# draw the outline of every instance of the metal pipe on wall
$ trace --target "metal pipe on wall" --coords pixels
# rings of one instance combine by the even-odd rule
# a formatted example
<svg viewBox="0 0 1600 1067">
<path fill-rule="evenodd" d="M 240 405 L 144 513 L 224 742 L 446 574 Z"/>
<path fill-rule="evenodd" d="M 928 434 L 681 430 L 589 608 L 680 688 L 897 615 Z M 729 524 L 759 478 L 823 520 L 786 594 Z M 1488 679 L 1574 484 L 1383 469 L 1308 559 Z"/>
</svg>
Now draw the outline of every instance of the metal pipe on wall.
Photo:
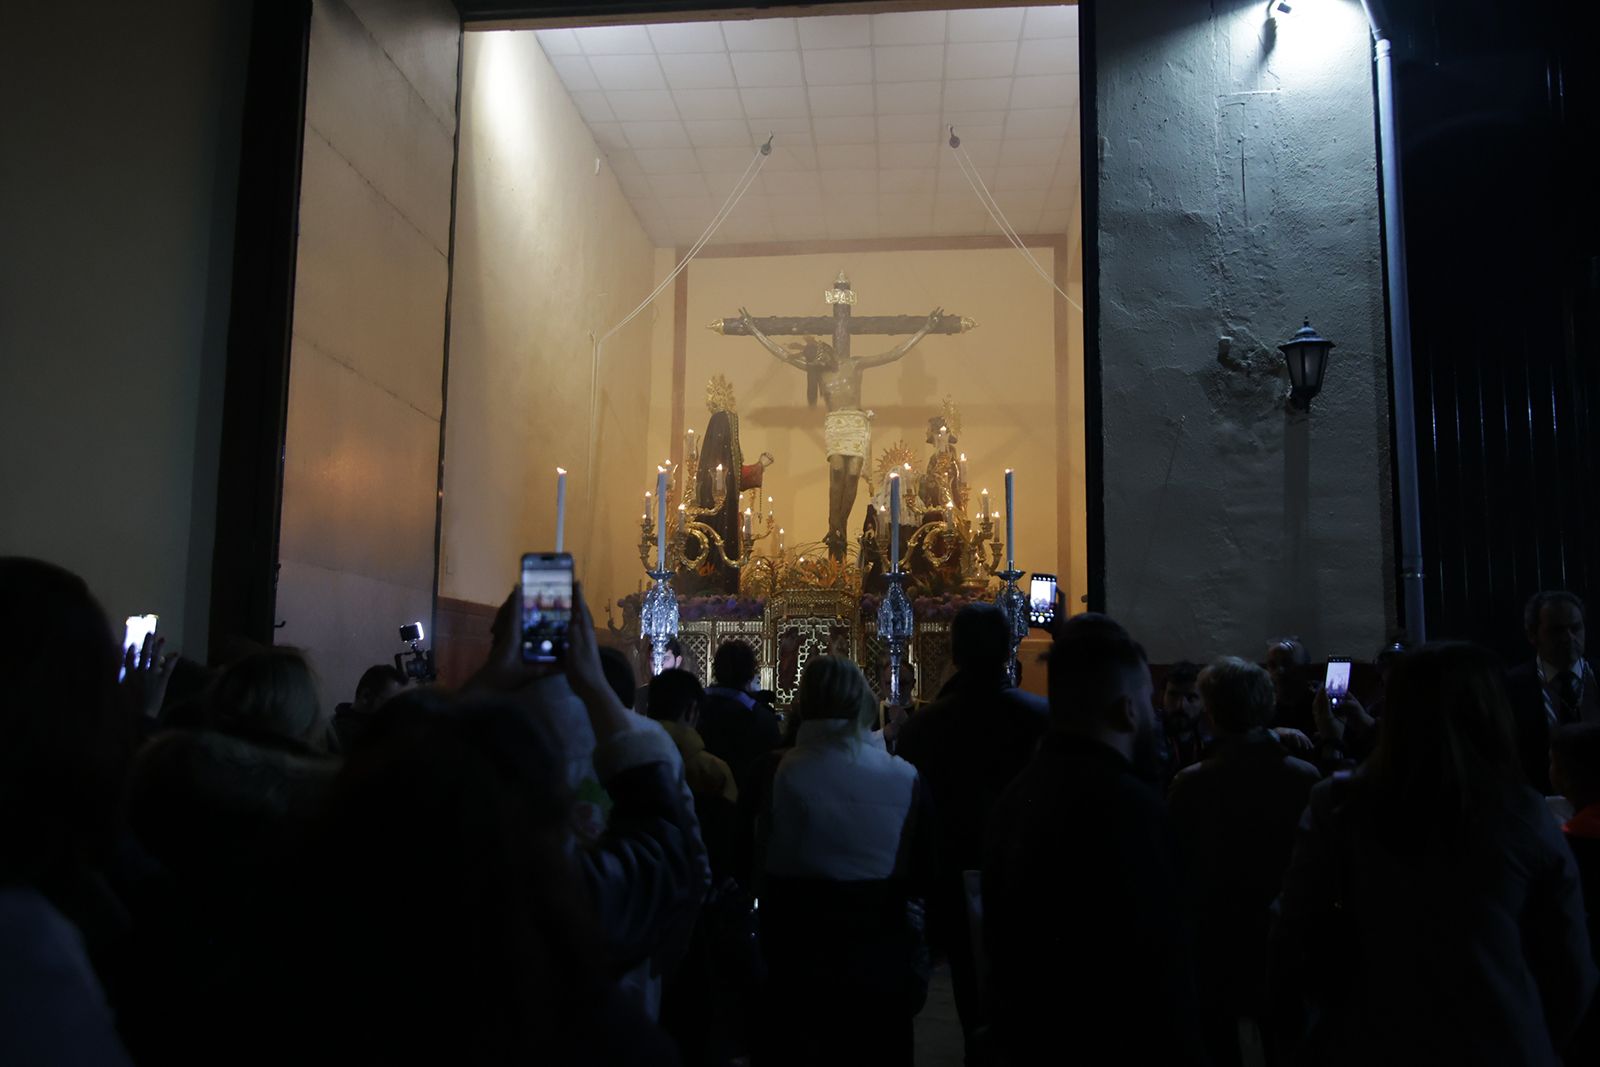
<svg viewBox="0 0 1600 1067">
<path fill-rule="evenodd" d="M 1395 475 L 1399 511 L 1398 526 L 1405 639 L 1411 644 L 1427 640 L 1424 594 L 1424 563 L 1422 549 L 1408 278 L 1404 234 L 1401 166 L 1391 45 L 1375 12 L 1373 0 L 1361 0 L 1373 36 L 1379 137 L 1382 227 L 1385 238 L 1389 333 L 1391 353 Z"/>
</svg>

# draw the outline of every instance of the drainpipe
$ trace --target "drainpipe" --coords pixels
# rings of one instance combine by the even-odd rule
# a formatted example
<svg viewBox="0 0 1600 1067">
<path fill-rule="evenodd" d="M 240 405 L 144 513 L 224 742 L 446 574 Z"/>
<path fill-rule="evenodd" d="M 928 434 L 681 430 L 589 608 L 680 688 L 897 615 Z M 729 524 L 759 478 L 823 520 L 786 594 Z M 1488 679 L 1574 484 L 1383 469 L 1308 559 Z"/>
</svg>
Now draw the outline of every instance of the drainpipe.
<svg viewBox="0 0 1600 1067">
<path fill-rule="evenodd" d="M 1377 0 L 1361 0 L 1374 42 L 1382 192 L 1382 226 L 1385 237 L 1388 292 L 1388 326 L 1391 352 L 1393 420 L 1399 520 L 1398 524 L 1405 637 L 1409 643 L 1420 643 L 1427 638 L 1423 587 L 1424 565 L 1422 551 L 1408 275 L 1404 240 L 1401 156 L 1398 141 L 1394 78 L 1391 44 L 1378 18 L 1382 11 Z"/>
</svg>

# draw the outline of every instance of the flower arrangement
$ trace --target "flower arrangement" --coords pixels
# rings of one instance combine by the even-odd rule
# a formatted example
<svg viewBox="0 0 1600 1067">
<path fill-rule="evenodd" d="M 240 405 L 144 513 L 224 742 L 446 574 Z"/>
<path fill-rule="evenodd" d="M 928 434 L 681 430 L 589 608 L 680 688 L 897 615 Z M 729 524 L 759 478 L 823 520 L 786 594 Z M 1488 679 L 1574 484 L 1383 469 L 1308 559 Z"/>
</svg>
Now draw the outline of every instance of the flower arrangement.
<svg viewBox="0 0 1600 1067">
<path fill-rule="evenodd" d="M 993 603 L 989 598 L 975 598 L 956 593 L 947 593 L 939 595 L 925 595 L 912 598 L 913 617 L 919 622 L 950 621 L 963 606 L 975 603 Z M 876 620 L 881 597 L 877 594 L 864 594 L 861 599 L 862 619 Z"/>
<path fill-rule="evenodd" d="M 724 595 L 707 595 L 703 596 L 679 596 L 680 619 L 684 621 L 711 620 L 731 621 L 756 620 L 763 618 L 765 609 L 765 598 Z M 643 594 L 636 592 L 620 599 L 618 605 L 624 613 L 624 618 L 637 618 L 641 609 Z"/>
</svg>

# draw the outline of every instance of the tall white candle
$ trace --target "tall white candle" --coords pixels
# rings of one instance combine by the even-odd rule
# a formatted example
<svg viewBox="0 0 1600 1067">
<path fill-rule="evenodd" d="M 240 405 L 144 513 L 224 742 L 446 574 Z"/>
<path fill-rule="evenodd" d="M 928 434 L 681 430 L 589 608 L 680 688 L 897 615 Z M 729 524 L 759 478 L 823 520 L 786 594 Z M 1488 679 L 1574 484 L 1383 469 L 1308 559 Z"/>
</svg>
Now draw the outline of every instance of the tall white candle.
<svg viewBox="0 0 1600 1067">
<path fill-rule="evenodd" d="M 742 527 L 742 535 L 744 539 L 748 540 L 753 538 L 753 513 L 751 508 L 747 507 L 744 513 Z"/>
<path fill-rule="evenodd" d="M 557 467 L 556 516 L 555 550 L 558 554 L 564 550 L 564 525 L 566 502 L 566 493 L 567 473 L 565 469 Z"/>
<path fill-rule="evenodd" d="M 1005 474 L 1007 570 L 1015 571 L 1014 556 L 1015 541 L 1014 520 L 1014 477 L 1012 469 L 1006 469 Z"/>
<path fill-rule="evenodd" d="M 980 516 L 987 516 L 990 512 L 990 496 L 989 492 L 986 488 L 982 490 L 980 498 L 981 503 L 980 510 Z"/>
<path fill-rule="evenodd" d="M 666 551 L 665 543 L 667 522 L 667 473 L 665 468 L 659 467 L 656 493 L 657 503 L 657 571 L 665 571 Z"/>
<path fill-rule="evenodd" d="M 890 555 L 890 572 L 898 572 L 900 556 L 899 548 L 900 534 L 900 519 L 901 497 L 900 475 L 896 472 L 890 474 L 890 500 L 891 522 Z"/>
</svg>

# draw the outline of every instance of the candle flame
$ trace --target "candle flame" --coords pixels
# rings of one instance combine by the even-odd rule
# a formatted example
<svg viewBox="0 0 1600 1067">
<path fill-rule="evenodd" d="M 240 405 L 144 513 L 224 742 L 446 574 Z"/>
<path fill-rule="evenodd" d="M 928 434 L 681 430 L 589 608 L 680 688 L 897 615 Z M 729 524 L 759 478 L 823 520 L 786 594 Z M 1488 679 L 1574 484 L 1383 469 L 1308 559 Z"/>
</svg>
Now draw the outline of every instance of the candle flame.
<svg viewBox="0 0 1600 1067">
<path fill-rule="evenodd" d="M 666 468 L 662 466 L 658 465 L 658 473 L 666 473 Z"/>
<path fill-rule="evenodd" d="M 1013 469 L 1009 468 L 1008 467 L 1005 471 L 1006 475 L 1010 475 L 1013 473 Z"/>
<path fill-rule="evenodd" d="M 911 464 L 908 462 L 904 464 L 904 469 L 909 472 L 912 468 Z"/>
<path fill-rule="evenodd" d="M 564 475 L 567 473 L 566 469 L 559 467 L 556 468 L 558 475 Z"/>
<path fill-rule="evenodd" d="M 750 516 L 752 513 L 752 509 L 749 507 L 747 507 L 744 512 L 746 516 Z"/>
<path fill-rule="evenodd" d="M 889 476 L 892 481 L 898 481 L 900 476 L 898 472 L 891 472 Z"/>
<path fill-rule="evenodd" d="M 717 471 L 720 472 L 723 470 L 723 465 L 719 463 L 716 468 Z"/>
<path fill-rule="evenodd" d="M 966 453 L 962 452 L 959 457 L 962 462 L 965 462 L 967 459 Z"/>
</svg>

